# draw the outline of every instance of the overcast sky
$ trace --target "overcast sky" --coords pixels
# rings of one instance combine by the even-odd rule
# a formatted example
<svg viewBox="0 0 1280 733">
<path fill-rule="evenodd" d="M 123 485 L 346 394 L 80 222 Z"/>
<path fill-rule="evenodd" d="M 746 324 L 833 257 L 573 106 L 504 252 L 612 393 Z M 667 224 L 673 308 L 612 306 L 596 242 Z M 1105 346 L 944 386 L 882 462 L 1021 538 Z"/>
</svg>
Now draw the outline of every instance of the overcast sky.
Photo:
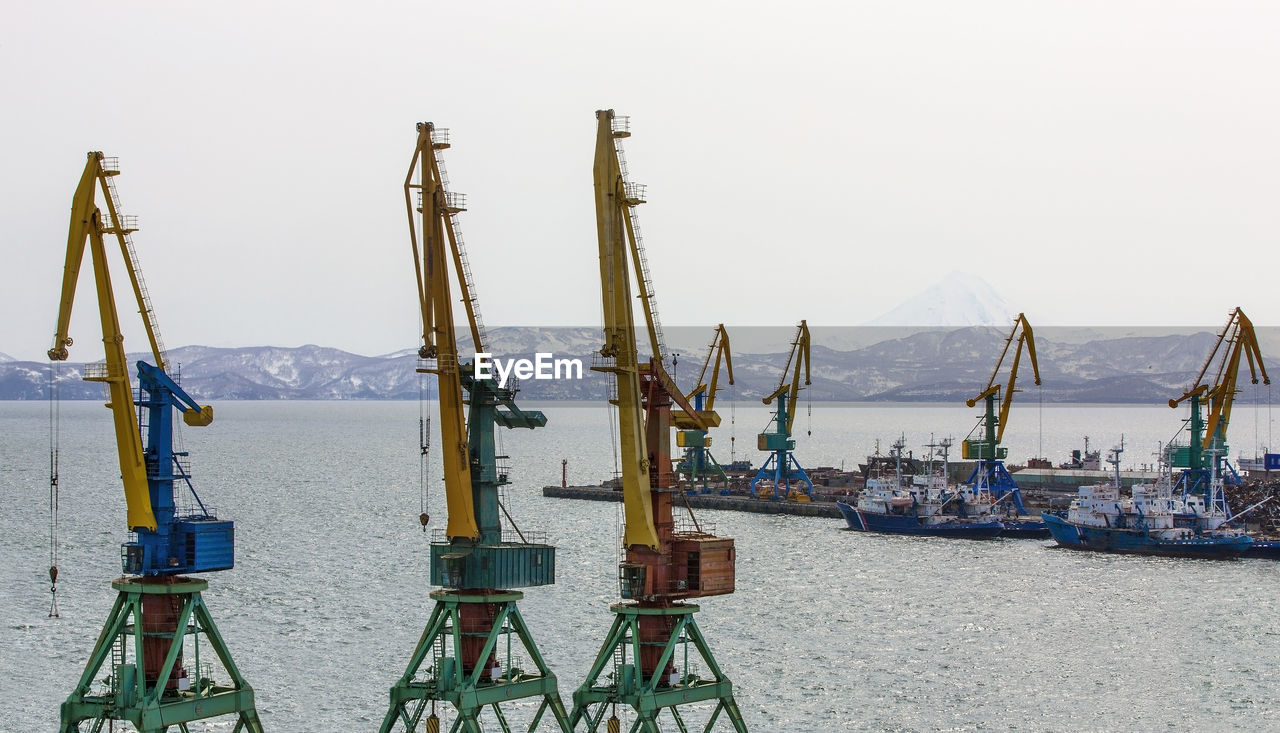
<svg viewBox="0 0 1280 733">
<path fill-rule="evenodd" d="M 9 4 L 0 38 L 1 178 L 0 353 L 41 359 L 53 336 L 71 196 L 90 149 L 120 157 L 123 210 L 141 218 L 135 241 L 166 343 L 223 346 L 323 344 L 371 355 L 417 346 L 418 325 L 402 188 L 420 119 L 449 128 L 454 146 L 445 156 L 454 189 L 470 198 L 462 223 L 488 325 L 598 325 L 600 306 L 591 171 L 597 108 L 632 116 L 626 147 L 633 179 L 649 187 L 640 215 L 663 322 L 672 325 L 855 325 L 871 319 L 956 269 L 980 275 L 1038 325 L 1222 325 L 1231 307 L 1242 305 L 1259 326 L 1280 325 L 1277 242 L 1280 231 L 1280 4 L 1272 2 L 951 2 L 541 2 L 26 2 Z M 91 359 L 100 335 L 87 271 L 73 324 L 73 360 Z M 127 296 L 124 273 L 116 269 L 117 291 Z M 128 329 L 131 351 L 146 344 Z"/>
</svg>

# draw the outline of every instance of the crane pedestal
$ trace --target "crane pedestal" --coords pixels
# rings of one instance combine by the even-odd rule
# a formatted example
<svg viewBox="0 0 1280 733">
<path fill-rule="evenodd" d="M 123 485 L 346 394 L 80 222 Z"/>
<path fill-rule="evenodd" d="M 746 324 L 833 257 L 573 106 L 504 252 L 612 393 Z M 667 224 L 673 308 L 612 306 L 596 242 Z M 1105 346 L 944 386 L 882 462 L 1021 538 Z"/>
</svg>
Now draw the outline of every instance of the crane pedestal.
<svg viewBox="0 0 1280 733">
<path fill-rule="evenodd" d="M 390 690 L 390 707 L 379 730 L 386 733 L 402 728 L 405 732 L 439 730 L 438 720 L 434 721 L 434 701 L 447 702 L 454 707 L 458 716 L 451 730 L 480 733 L 479 715 L 490 705 L 504 733 L 510 730 L 499 703 L 540 696 L 543 700 L 527 730 L 535 731 L 547 710 L 551 711 L 562 732 L 569 733 L 572 729 L 558 692 L 556 679 L 539 652 L 516 604 L 524 595 L 517 591 L 437 591 L 429 595 L 437 603 L 404 674 Z M 514 654 L 522 651 L 532 669 L 521 669 Z M 424 664 L 428 665 L 424 678 L 417 677 Z M 423 719 L 430 703 L 431 717 Z"/>
<path fill-rule="evenodd" d="M 253 690 L 239 672 L 201 597 L 209 584 L 203 579 L 170 576 L 166 577 L 123 577 L 111 582 L 119 594 L 75 690 L 61 706 L 61 733 L 77 732 L 82 721 L 93 721 L 92 731 L 99 731 L 105 721 L 130 721 L 141 733 L 161 733 L 176 726 L 184 730 L 186 722 L 226 715 L 236 715 L 235 732 L 263 733 L 256 711 Z M 203 635 L 231 679 L 227 686 L 202 676 L 200 640 Z M 109 662 L 109 690 L 95 692 L 90 688 Z M 192 637 L 192 659 L 184 659 L 187 636 Z M 192 662 L 191 677 L 183 661 Z"/>
<path fill-rule="evenodd" d="M 679 711 L 679 706 L 710 700 L 719 701 L 704 729 L 710 731 L 723 711 L 736 731 L 746 733 L 747 728 L 732 694 L 732 683 L 719 668 L 693 616 L 700 607 L 690 604 L 654 607 L 619 602 L 610 606 L 616 620 L 584 683 L 574 694 L 574 708 L 569 721 L 574 728 L 585 718 L 588 731 L 597 731 L 606 713 L 614 703 L 632 707 L 637 716 L 631 731 L 659 732 L 658 715 L 668 708 L 681 731 L 686 729 Z M 709 676 L 705 679 L 692 672 L 689 644 L 694 646 L 694 662 L 700 661 Z M 612 661 L 612 684 L 598 684 L 597 680 Z"/>
<path fill-rule="evenodd" d="M 813 488 L 811 480 L 792 453 L 788 451 L 779 451 L 770 455 L 750 483 L 751 492 L 754 497 L 762 499 L 767 498 L 785 501 L 811 501 Z M 792 486 L 793 481 L 801 485 L 796 487 Z"/>
<path fill-rule="evenodd" d="M 964 483 L 977 489 L 984 488 L 988 490 L 994 499 L 999 500 L 1011 494 L 1012 506 L 1020 516 L 1028 513 L 1023 502 L 1019 486 L 1008 471 L 1002 460 L 979 459 L 969 477 Z"/>
</svg>

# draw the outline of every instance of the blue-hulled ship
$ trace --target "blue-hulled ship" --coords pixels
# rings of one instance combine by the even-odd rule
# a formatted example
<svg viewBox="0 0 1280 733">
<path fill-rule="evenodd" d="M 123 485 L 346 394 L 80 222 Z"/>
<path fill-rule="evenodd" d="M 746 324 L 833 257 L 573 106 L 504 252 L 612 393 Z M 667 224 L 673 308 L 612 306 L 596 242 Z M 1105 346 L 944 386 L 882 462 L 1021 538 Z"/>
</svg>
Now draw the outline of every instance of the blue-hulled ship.
<svg viewBox="0 0 1280 733">
<path fill-rule="evenodd" d="M 1168 404 L 1173 408 L 1185 401 L 1191 406 L 1187 427 L 1189 439 L 1185 445 L 1167 445 L 1161 451 L 1161 477 L 1153 484 L 1133 485 L 1129 498 L 1122 498 L 1118 479 L 1109 486 L 1081 487 L 1065 519 L 1043 515 L 1055 541 L 1062 547 L 1099 551 L 1201 558 L 1238 558 L 1250 552 L 1254 540 L 1232 524 L 1233 519 L 1223 487 L 1226 482 L 1238 483 L 1239 477 L 1227 461 L 1226 427 L 1243 349 L 1251 370 L 1262 363 L 1251 323 L 1237 308 L 1192 388 Z M 1221 352 L 1221 358 L 1214 386 L 1201 381 Z M 1211 408 L 1207 425 L 1200 411 L 1205 400 Z M 1182 468 L 1175 485 L 1173 470 L 1174 466 Z"/>
<path fill-rule="evenodd" d="M 866 509 L 838 500 L 837 505 L 844 517 L 850 530 L 881 533 L 963 538 L 968 539 L 993 539 L 999 536 L 1004 527 L 1000 521 L 967 519 L 916 513 L 923 505 L 894 507 L 888 512 L 873 511 L 870 507 Z"/>
<path fill-rule="evenodd" d="M 895 469 L 891 474 L 867 478 L 865 487 L 856 498 L 836 503 L 851 531 L 975 539 L 993 539 L 1000 535 L 1005 526 L 992 514 L 992 500 L 989 494 L 968 486 L 948 486 L 946 452 L 950 441 L 929 445 L 930 451 L 925 473 L 905 477 L 901 469 L 903 442 L 900 438 L 892 447 L 890 456 L 894 459 Z M 941 471 L 935 471 L 933 458 L 940 447 L 942 460 Z"/>
<path fill-rule="evenodd" d="M 1257 540 L 1256 538 L 1242 556 L 1243 558 L 1259 559 L 1280 560 L 1280 541 L 1272 540 Z"/>
<path fill-rule="evenodd" d="M 994 436 L 985 438 L 967 438 L 963 444 L 963 457 L 976 459 L 974 468 L 964 483 L 975 493 L 991 497 L 993 501 L 992 511 L 1004 526 L 1002 537 L 1012 539 L 1048 539 L 1050 534 L 1045 523 L 1029 514 L 1024 504 L 1019 486 L 1005 466 L 1003 460 L 1008 450 L 995 444 Z M 979 424 L 980 428 L 995 420 L 989 417 Z"/>
<path fill-rule="evenodd" d="M 1129 497 L 1122 497 L 1118 485 L 1080 487 L 1078 497 L 1073 501 L 1065 519 L 1048 513 L 1041 514 L 1056 543 L 1064 548 L 1119 553 L 1214 559 L 1231 559 L 1240 557 L 1250 549 L 1253 540 L 1228 522 L 1229 518 L 1216 502 L 1205 502 L 1201 496 L 1189 496 L 1185 499 L 1175 496 L 1169 479 L 1157 483 L 1133 486 Z"/>
<path fill-rule="evenodd" d="M 1004 527 L 1000 537 L 1007 539 L 1049 539 L 1051 535 L 1046 523 L 1042 520 L 1029 519 L 1010 514 L 1006 514 L 998 517 Z"/>
<path fill-rule="evenodd" d="M 987 481 L 993 496 L 997 497 L 997 504 L 1003 502 L 1005 515 L 1001 518 L 1006 527 L 1002 536 L 1006 538 L 1023 538 L 1048 539 L 1053 535 L 1046 521 L 1028 520 L 1025 508 L 1022 503 L 1020 488 L 997 459 L 988 463 L 997 464 L 998 470 L 983 471 L 984 462 L 980 460 L 969 480 Z M 1122 486 L 1122 475 L 1119 458 L 1124 451 L 1124 436 L 1122 435 L 1119 445 L 1110 450 L 1106 462 L 1112 466 L 1111 478 L 1114 486 Z M 1099 451 L 1088 452 L 1088 440 L 1086 436 L 1084 456 L 1095 469 L 1098 465 Z"/>
</svg>

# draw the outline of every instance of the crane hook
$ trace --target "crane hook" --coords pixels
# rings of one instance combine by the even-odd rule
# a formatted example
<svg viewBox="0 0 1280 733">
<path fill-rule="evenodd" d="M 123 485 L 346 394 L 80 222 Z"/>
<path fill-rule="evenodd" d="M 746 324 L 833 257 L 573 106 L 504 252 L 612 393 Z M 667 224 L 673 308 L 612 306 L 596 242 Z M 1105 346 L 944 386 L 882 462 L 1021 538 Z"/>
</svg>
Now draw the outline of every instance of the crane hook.
<svg viewBox="0 0 1280 733">
<path fill-rule="evenodd" d="M 49 569 L 49 575 L 51 583 L 51 591 L 52 597 L 50 610 L 48 616 L 50 618 L 60 618 L 60 613 L 57 606 L 57 585 L 58 569 L 56 565 L 52 565 Z"/>
</svg>

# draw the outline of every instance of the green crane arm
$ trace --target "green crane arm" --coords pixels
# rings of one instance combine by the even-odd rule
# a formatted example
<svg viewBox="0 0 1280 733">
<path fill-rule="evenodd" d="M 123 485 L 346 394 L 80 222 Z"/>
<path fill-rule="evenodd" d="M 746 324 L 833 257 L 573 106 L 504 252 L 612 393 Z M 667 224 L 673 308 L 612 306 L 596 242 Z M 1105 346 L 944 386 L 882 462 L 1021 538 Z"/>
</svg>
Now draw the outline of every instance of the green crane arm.
<svg viewBox="0 0 1280 733">
<path fill-rule="evenodd" d="M 1235 308 L 1232 312 L 1215 345 L 1195 379 L 1192 387 L 1179 397 L 1169 400 L 1169 406 L 1174 409 L 1182 402 L 1195 396 L 1204 395 L 1208 398 L 1210 409 L 1203 439 L 1202 449 L 1210 448 L 1216 435 L 1225 437 L 1236 391 L 1242 353 L 1249 367 L 1252 384 L 1259 383 L 1259 373 L 1263 384 L 1270 384 L 1252 323 L 1240 308 Z M 1206 381 L 1206 376 L 1216 362 L 1217 368 L 1211 381 Z"/>
<path fill-rule="evenodd" d="M 436 152 L 448 147 L 447 136 L 437 135 L 433 123 L 419 123 L 417 143 L 404 185 L 423 328 L 421 358 L 437 360 L 435 367 L 427 370 L 437 375 L 441 417 L 442 463 L 448 514 L 446 534 L 450 540 L 480 538 L 474 502 L 464 400 L 448 265 L 449 258 L 455 262 L 468 318 L 477 352 L 483 349 L 471 294 L 461 266 L 459 249 L 453 228 L 452 213 L 459 210 L 445 189 Z M 420 189 L 420 207 L 413 202 L 413 189 Z M 415 222 L 415 213 L 420 213 L 420 238 Z M 415 172 L 419 177 L 420 183 L 414 183 Z"/>
<path fill-rule="evenodd" d="M 806 321 L 802 320 L 798 327 L 787 362 L 783 369 L 779 387 L 771 394 L 763 398 L 763 404 L 768 405 L 781 395 L 787 394 L 790 410 L 785 428 L 787 435 L 791 434 L 797 411 L 794 406 L 800 390 L 800 373 L 802 365 L 804 370 L 804 385 L 810 385 L 810 336 Z M 791 379 L 787 381 L 789 372 Z"/>
</svg>

